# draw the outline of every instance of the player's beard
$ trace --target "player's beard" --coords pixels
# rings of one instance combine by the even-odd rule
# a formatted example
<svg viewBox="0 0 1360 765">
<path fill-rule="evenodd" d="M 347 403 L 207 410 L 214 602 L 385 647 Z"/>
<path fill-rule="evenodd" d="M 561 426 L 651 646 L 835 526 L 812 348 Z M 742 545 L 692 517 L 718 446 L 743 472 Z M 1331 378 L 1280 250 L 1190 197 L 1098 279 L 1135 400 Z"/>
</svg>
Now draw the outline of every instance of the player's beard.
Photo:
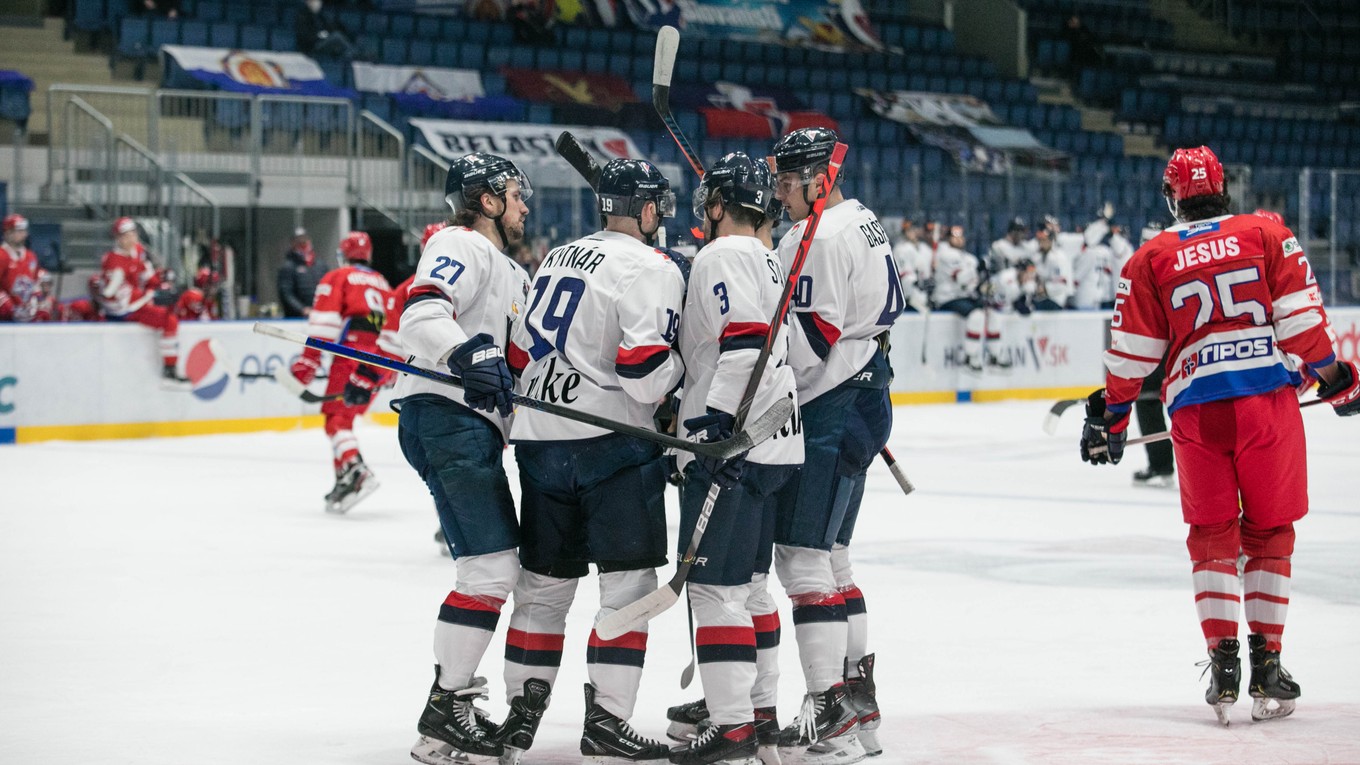
<svg viewBox="0 0 1360 765">
<path fill-rule="evenodd" d="M 502 227 L 506 240 L 506 245 L 518 244 L 524 241 L 525 237 L 525 225 L 523 219 L 517 223 L 513 224 L 502 221 Z"/>
</svg>

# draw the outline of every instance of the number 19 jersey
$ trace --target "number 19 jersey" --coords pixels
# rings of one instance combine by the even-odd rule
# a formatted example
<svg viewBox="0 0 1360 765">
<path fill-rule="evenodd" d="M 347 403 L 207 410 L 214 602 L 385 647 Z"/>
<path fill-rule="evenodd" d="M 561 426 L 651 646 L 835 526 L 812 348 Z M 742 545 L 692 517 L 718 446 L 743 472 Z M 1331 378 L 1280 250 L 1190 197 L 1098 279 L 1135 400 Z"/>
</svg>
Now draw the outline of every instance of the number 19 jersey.
<svg viewBox="0 0 1360 765">
<path fill-rule="evenodd" d="M 507 356 L 512 368 L 521 370 L 518 392 L 528 396 L 651 430 L 656 406 L 680 382 L 685 367 L 672 347 L 679 329 L 685 287 L 683 277 L 667 255 L 627 235 L 604 230 L 550 251 L 536 272 L 524 321 L 519 325 Z M 585 439 L 610 434 L 607 430 L 526 408 L 517 412 L 511 433 L 512 441 L 557 441 Z"/>
<path fill-rule="evenodd" d="M 1123 268 L 1116 290 L 1111 347 L 1104 356 L 1107 369 L 1106 397 L 1114 411 L 1125 411 L 1139 393 L 1140 379 L 1151 373 L 1165 354 L 1167 366 L 1162 395 L 1172 413 L 1184 406 L 1273 391 L 1294 381 L 1296 373 L 1286 353 L 1300 357 L 1306 363 L 1320 367 L 1334 360 L 1334 340 L 1317 285 L 1302 248 L 1289 229 L 1255 215 L 1233 215 L 1171 227 L 1140 248 Z"/>
</svg>

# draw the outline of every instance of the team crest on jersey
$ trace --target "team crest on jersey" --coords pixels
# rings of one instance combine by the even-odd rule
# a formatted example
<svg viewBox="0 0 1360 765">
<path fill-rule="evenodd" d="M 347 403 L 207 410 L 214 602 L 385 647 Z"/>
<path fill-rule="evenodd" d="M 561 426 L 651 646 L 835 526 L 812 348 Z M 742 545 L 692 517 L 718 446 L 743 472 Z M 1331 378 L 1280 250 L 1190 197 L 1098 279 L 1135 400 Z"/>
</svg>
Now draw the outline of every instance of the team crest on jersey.
<svg viewBox="0 0 1360 765">
<path fill-rule="evenodd" d="M 1179 233 L 1180 240 L 1184 241 L 1190 238 L 1206 233 L 1216 231 L 1220 229 L 1220 222 L 1216 221 L 1192 224 Z"/>
<path fill-rule="evenodd" d="M 1284 255 L 1290 255 L 1301 251 L 1301 248 L 1296 237 L 1291 237 L 1282 242 L 1282 247 Z"/>
<path fill-rule="evenodd" d="M 1131 290 L 1131 280 L 1126 278 L 1121 278 L 1117 280 L 1116 290 L 1116 294 L 1130 295 Z"/>
<path fill-rule="evenodd" d="M 1183 361 L 1182 372 L 1182 376 L 1187 377 L 1192 377 L 1198 365 L 1196 355 L 1191 355 Z"/>
</svg>

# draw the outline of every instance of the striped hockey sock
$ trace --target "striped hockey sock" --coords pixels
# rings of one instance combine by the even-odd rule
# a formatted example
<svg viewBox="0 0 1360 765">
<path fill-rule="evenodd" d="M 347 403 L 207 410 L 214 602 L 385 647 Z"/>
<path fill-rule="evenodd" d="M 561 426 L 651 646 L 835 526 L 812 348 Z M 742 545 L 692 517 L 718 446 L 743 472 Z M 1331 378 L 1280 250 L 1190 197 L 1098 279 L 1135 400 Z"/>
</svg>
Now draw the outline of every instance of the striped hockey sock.
<svg viewBox="0 0 1360 765">
<path fill-rule="evenodd" d="M 1197 612 L 1208 648 L 1216 647 L 1221 639 L 1237 638 L 1240 595 L 1240 586 L 1235 560 L 1194 561 L 1193 576 Z"/>
<path fill-rule="evenodd" d="M 506 638 L 504 675 L 508 702 L 523 693 L 524 681 L 533 678 L 542 679 L 553 688 L 561 663 L 567 614 L 573 600 L 578 580 L 550 577 L 522 570 L 513 595 L 515 607 L 512 613 Z"/>
<path fill-rule="evenodd" d="M 1244 582 L 1245 601 L 1244 606 L 1245 614 L 1251 633 L 1260 634 L 1266 638 L 1266 651 L 1281 651 L 1281 639 L 1288 607 L 1291 584 L 1291 562 L 1289 558 L 1258 557 L 1248 559 L 1245 567 Z"/>
</svg>

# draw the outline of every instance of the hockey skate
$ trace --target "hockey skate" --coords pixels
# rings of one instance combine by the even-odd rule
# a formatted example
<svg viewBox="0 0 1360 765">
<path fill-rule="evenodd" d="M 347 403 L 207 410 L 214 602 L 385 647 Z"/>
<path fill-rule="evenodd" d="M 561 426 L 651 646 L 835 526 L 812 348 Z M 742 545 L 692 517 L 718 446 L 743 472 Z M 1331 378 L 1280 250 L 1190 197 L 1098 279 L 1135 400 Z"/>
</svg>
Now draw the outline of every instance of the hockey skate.
<svg viewBox="0 0 1360 765">
<path fill-rule="evenodd" d="M 174 365 L 168 363 L 163 365 L 160 386 L 162 390 L 173 391 L 187 391 L 191 389 L 192 384 L 190 379 L 179 375 Z"/>
<path fill-rule="evenodd" d="M 819 693 L 807 693 L 799 714 L 791 725 L 782 730 L 779 737 L 779 751 L 782 761 L 790 765 L 846 765 L 864 760 L 866 754 L 856 735 L 859 715 L 852 705 L 845 685 L 841 684 Z"/>
<path fill-rule="evenodd" d="M 360 458 L 351 463 L 337 479 L 334 487 L 325 497 L 325 512 L 332 514 L 344 514 L 356 504 L 377 489 L 380 484 L 373 473 Z"/>
<path fill-rule="evenodd" d="M 1133 486 L 1138 487 L 1161 488 L 1175 488 L 1174 471 L 1163 472 L 1154 470 L 1150 467 L 1133 473 Z"/>
<path fill-rule="evenodd" d="M 505 746 L 500 761 L 501 765 L 519 765 L 525 752 L 531 747 L 540 722 L 549 702 L 551 689 L 546 681 L 536 678 L 531 678 L 524 681 L 523 694 L 510 702 L 510 711 L 505 721 L 496 732 L 496 738 Z"/>
<path fill-rule="evenodd" d="M 664 744 L 645 738 L 632 729 L 627 722 L 613 715 L 595 703 L 595 688 L 587 682 L 584 686 L 586 709 L 583 733 L 580 742 L 580 749 L 585 763 L 607 764 L 664 760 L 670 752 Z"/>
<path fill-rule="evenodd" d="M 1280 664 L 1278 651 L 1266 651 L 1266 638 L 1259 634 L 1250 634 L 1249 639 L 1251 674 L 1248 693 L 1253 699 L 1252 718 L 1255 722 L 1281 718 L 1291 715 L 1295 708 L 1295 701 L 1301 694 L 1300 687 Z"/>
<path fill-rule="evenodd" d="M 1206 702 L 1212 706 L 1219 722 L 1225 726 L 1229 724 L 1228 710 L 1237 700 L 1239 695 L 1241 662 L 1238 657 L 1239 641 L 1232 638 L 1220 640 L 1216 647 L 1209 650 L 1209 659 L 1197 665 L 1205 666 L 1205 672 L 1210 674 L 1210 685 L 1206 692 Z"/>
<path fill-rule="evenodd" d="M 696 701 L 668 708 L 667 715 L 670 725 L 666 735 L 673 740 L 681 742 L 688 742 L 697 738 L 705 728 L 709 727 L 708 712 L 705 698 Z M 758 758 L 762 765 L 779 765 L 778 742 L 780 731 L 775 706 L 758 708 L 754 710 L 755 719 L 754 724 L 759 744 Z"/>
<path fill-rule="evenodd" d="M 883 753 L 877 738 L 877 731 L 881 722 L 879 708 L 876 701 L 876 687 L 873 677 L 875 658 L 873 653 L 861 658 L 857 664 L 860 677 L 849 677 L 847 668 L 846 684 L 850 701 L 858 713 L 859 730 L 857 736 L 865 751 L 866 756 L 876 756 Z"/>
<path fill-rule="evenodd" d="M 678 765 L 761 765 L 757 756 L 758 746 L 758 736 L 752 723 L 722 725 L 704 725 L 697 738 L 687 744 L 675 747 L 669 751 L 669 761 Z"/>
<path fill-rule="evenodd" d="M 485 678 L 472 678 L 472 684 L 465 688 L 451 691 L 443 689 L 438 683 L 439 670 L 436 666 L 436 678 L 417 726 L 420 737 L 411 750 L 411 758 L 429 765 L 457 765 L 493 762 L 504 753 L 504 747 L 487 730 L 486 715 L 474 706 L 476 698 L 486 698 Z"/>
</svg>

